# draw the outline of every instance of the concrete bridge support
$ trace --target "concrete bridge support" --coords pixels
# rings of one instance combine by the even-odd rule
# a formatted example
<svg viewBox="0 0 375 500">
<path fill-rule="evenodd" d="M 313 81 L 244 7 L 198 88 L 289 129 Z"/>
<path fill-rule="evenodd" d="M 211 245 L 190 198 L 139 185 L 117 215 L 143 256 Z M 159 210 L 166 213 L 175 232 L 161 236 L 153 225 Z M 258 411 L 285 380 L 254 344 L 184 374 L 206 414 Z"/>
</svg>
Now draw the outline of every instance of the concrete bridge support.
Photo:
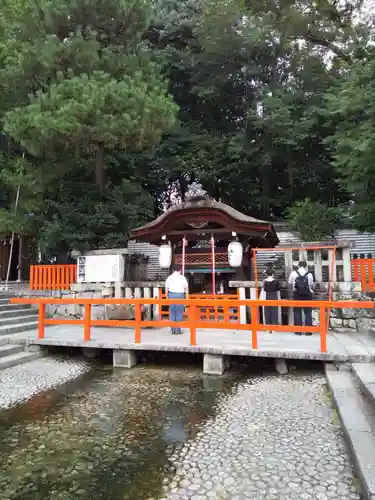
<svg viewBox="0 0 375 500">
<path fill-rule="evenodd" d="M 204 354 L 203 365 L 203 370 L 204 374 L 217 375 L 222 375 L 226 369 L 230 368 L 230 358 L 224 355 L 210 354 Z"/>
<path fill-rule="evenodd" d="M 137 359 L 136 352 L 132 350 L 120 349 L 114 349 L 113 352 L 113 366 L 115 367 L 130 368 L 134 367 L 137 363 Z"/>
</svg>

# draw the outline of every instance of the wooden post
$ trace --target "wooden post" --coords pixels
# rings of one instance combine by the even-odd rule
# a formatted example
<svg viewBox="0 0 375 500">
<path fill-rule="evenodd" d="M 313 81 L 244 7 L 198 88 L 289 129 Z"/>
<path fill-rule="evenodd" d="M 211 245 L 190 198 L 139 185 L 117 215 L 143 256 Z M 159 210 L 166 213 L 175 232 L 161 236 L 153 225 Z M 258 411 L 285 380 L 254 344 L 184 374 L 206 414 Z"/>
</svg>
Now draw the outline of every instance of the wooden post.
<svg viewBox="0 0 375 500">
<path fill-rule="evenodd" d="M 35 284 L 34 279 L 35 281 L 34 272 L 34 265 L 31 265 L 30 268 L 30 288 L 31 290 L 35 289 Z"/>
<path fill-rule="evenodd" d="M 61 284 L 58 280 L 57 272 L 56 271 L 59 266 L 53 265 L 51 265 L 51 288 L 53 290 L 60 290 L 61 288 Z"/>
<path fill-rule="evenodd" d="M 258 347 L 257 329 L 258 327 L 258 306 L 256 305 L 251 305 L 251 320 L 252 340 L 252 349 L 257 349 Z"/>
<path fill-rule="evenodd" d="M 38 319 L 38 338 L 40 339 L 44 339 L 45 335 L 45 304 L 41 302 L 40 304 L 39 302 Z"/>
<path fill-rule="evenodd" d="M 189 306 L 190 310 L 190 315 L 189 313 L 191 325 L 190 328 L 190 345 L 192 346 L 196 346 L 196 307 L 194 303 Z"/>
<path fill-rule="evenodd" d="M 135 343 L 137 344 L 141 343 L 141 317 L 142 315 L 141 304 L 137 302 L 135 305 Z"/>
<path fill-rule="evenodd" d="M 358 259 L 352 259 L 351 262 L 353 265 L 353 281 L 357 282 L 360 281 L 359 276 L 359 266 Z"/>
<path fill-rule="evenodd" d="M 326 311 L 324 307 L 320 307 L 320 348 L 322 353 L 328 352 L 327 351 L 327 315 Z"/>
<path fill-rule="evenodd" d="M 91 339 L 91 333 L 90 329 L 91 323 L 91 304 L 85 304 L 84 317 L 84 341 L 90 341 Z"/>
<path fill-rule="evenodd" d="M 333 282 L 335 282 L 337 279 L 336 264 L 335 265 L 336 257 L 336 247 L 332 247 L 334 248 L 328 250 L 329 254 L 329 258 L 330 278 L 330 283 Z"/>
<path fill-rule="evenodd" d="M 71 265 L 71 277 L 67 288 L 69 289 L 71 284 L 76 282 L 77 280 L 77 265 Z"/>
<path fill-rule="evenodd" d="M 366 266 L 366 262 L 365 259 L 361 259 L 359 260 L 360 264 L 360 278 L 362 285 L 362 291 L 368 291 L 367 278 Z"/>
<path fill-rule="evenodd" d="M 46 267 L 46 271 L 45 278 L 46 280 L 45 285 L 45 289 L 53 289 L 52 280 L 52 267 L 53 266 L 49 265 L 47 266 Z"/>
<path fill-rule="evenodd" d="M 332 298 L 333 284 L 334 276 L 336 276 L 336 265 L 335 267 L 336 259 L 336 247 L 334 247 L 331 251 L 331 258 L 330 262 L 331 266 L 330 271 L 329 281 L 328 300 L 332 302 Z M 328 307 L 326 311 L 325 327 L 326 327 L 325 335 L 327 335 L 330 321 L 330 314 L 331 308 Z"/>
</svg>

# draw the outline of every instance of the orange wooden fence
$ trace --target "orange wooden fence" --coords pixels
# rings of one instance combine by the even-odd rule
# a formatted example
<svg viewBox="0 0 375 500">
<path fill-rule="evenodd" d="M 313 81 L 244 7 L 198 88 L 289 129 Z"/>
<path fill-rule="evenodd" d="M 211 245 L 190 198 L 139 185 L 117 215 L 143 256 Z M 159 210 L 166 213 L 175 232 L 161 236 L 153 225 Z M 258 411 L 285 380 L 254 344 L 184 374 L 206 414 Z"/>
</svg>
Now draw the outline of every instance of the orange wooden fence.
<svg viewBox="0 0 375 500">
<path fill-rule="evenodd" d="M 69 289 L 72 283 L 76 282 L 77 270 L 77 265 L 73 264 L 74 265 L 32 265 L 30 268 L 30 288 L 33 290 L 58 290 Z"/>
<path fill-rule="evenodd" d="M 352 277 L 353 281 L 360 281 L 362 286 L 362 291 L 374 291 L 375 289 L 374 273 L 375 263 L 375 258 L 360 258 L 358 259 L 351 259 L 352 271 Z"/>
<path fill-rule="evenodd" d="M 260 323 L 259 316 L 259 306 L 306 307 L 318 308 L 320 312 L 320 324 L 316 326 L 272 325 L 272 330 L 276 332 L 316 332 L 320 334 L 320 352 L 327 352 L 328 315 L 331 308 L 358 308 L 367 309 L 374 308 L 374 301 L 305 301 L 283 300 L 251 300 L 183 299 L 172 300 L 168 299 L 126 299 L 122 298 L 104 299 L 86 299 L 82 298 L 70 299 L 42 298 L 13 298 L 10 303 L 35 304 L 39 305 L 38 326 L 38 337 L 42 340 L 45 336 L 45 325 L 82 325 L 84 341 L 91 341 L 91 326 L 129 326 L 134 328 L 134 344 L 141 344 L 141 327 L 177 327 L 190 329 L 190 346 L 197 346 L 196 334 L 197 328 L 241 330 L 250 331 L 252 349 L 258 349 L 258 331 L 269 330 L 269 326 Z M 249 324 L 232 323 L 227 320 L 209 321 L 201 321 L 197 314 L 197 308 L 219 306 L 227 310 L 234 307 L 245 306 L 250 307 L 251 319 Z M 181 304 L 188 308 L 187 320 L 176 322 L 162 319 L 156 320 L 142 319 L 142 307 L 151 304 L 157 304 L 161 310 L 162 305 Z M 91 307 L 97 304 L 107 305 L 112 304 L 132 304 L 135 308 L 135 320 L 94 320 L 91 316 Z M 84 306 L 84 319 L 46 319 L 45 314 L 46 304 L 76 304 Z"/>
<path fill-rule="evenodd" d="M 227 320 L 233 322 L 240 322 L 239 308 L 238 306 L 231 308 L 212 305 L 208 307 L 201 307 L 197 308 L 197 314 L 202 321 L 208 321 Z M 198 300 L 202 299 L 206 300 L 234 300 L 239 299 L 239 288 L 236 294 L 195 294 L 189 294 L 189 299 L 194 300 Z M 167 319 L 169 316 L 169 311 L 166 306 L 160 313 L 162 319 Z M 167 299 L 167 293 L 161 293 L 159 297 L 163 300 Z M 184 314 L 184 319 L 188 318 L 186 308 Z"/>
</svg>

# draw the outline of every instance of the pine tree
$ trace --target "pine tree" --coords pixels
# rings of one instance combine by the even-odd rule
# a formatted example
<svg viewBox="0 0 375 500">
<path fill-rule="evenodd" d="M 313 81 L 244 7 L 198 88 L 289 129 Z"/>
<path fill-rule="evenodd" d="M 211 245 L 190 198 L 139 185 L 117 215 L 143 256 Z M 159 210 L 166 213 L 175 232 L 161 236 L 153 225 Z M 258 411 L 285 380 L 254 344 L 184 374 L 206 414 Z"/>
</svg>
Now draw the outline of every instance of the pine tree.
<svg viewBox="0 0 375 500">
<path fill-rule="evenodd" d="M 4 125 L 7 132 L 33 155 L 56 159 L 66 151 L 75 151 L 79 154 L 88 154 L 95 156 L 95 183 L 102 189 L 105 183 L 104 176 L 105 153 L 113 149 L 140 150 L 156 144 L 175 122 L 177 107 L 167 92 L 167 85 L 158 68 L 150 59 L 150 52 L 142 41 L 142 35 L 147 26 L 150 12 L 148 0 L 46 0 L 42 2 L 30 1 L 22 11 L 13 9 L 5 24 L 9 41 L 4 76 L 8 89 L 18 88 L 18 101 L 23 104 L 11 110 L 5 115 Z"/>
</svg>

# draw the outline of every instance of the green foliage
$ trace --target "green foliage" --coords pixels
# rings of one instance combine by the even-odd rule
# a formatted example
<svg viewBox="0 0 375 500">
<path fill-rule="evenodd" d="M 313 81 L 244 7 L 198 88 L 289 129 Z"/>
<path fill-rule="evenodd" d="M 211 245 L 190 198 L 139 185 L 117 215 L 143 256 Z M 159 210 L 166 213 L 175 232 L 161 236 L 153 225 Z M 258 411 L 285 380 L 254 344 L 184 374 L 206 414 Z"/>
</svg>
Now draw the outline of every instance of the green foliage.
<svg viewBox="0 0 375 500">
<path fill-rule="evenodd" d="M 4 128 L 13 141 L 17 142 L 34 162 L 39 189 L 45 194 L 44 205 L 38 213 L 34 210 L 35 229 L 43 249 L 123 245 L 130 229 L 149 218 L 150 198 L 134 179 L 134 171 L 116 162 L 119 171 L 115 172 L 112 152 L 143 150 L 154 146 L 175 123 L 178 107 L 168 92 L 167 83 L 157 64 L 151 60 L 150 52 L 142 39 L 151 15 L 151 3 L 146 0 L 110 0 L 104 3 L 96 0 L 48 0 L 41 3 L 30 0 L 22 9 L 16 1 L 7 0 L 1 18 L 2 37 L 0 45 L 2 100 L 1 112 L 4 117 Z M 20 229 L 11 212 L 6 214 L 9 221 L 5 228 Z M 90 170 L 96 174 L 90 179 Z M 42 166 L 48 166 L 45 172 Z"/>
<path fill-rule="evenodd" d="M 96 152 L 96 182 L 103 189 L 104 152 L 109 149 L 140 149 L 151 146 L 160 141 L 162 134 L 173 126 L 178 108 L 168 94 L 166 84 L 156 66 L 152 64 L 141 42 L 142 33 L 146 27 L 149 13 L 148 4 L 145 0 L 110 0 L 104 3 L 93 0 L 88 3 L 82 0 L 49 0 L 40 7 L 34 4 L 30 11 L 15 15 L 17 29 L 11 24 L 8 30 L 16 44 L 11 44 L 7 56 L 12 64 L 7 64 L 4 72 L 6 81 L 13 82 L 20 79 L 30 100 L 9 111 L 5 117 L 5 130 L 33 155 L 55 156 L 64 151 L 74 150 L 87 153 Z"/>
<path fill-rule="evenodd" d="M 343 78 L 332 91 L 326 95 L 326 106 L 322 113 L 335 124 L 335 133 L 328 137 L 326 141 L 333 151 L 334 165 L 336 167 L 340 182 L 347 190 L 355 203 L 352 207 L 353 223 L 362 230 L 375 231 L 375 147 L 373 138 L 375 127 L 375 90 L 374 86 L 375 70 L 375 60 L 372 58 L 368 60 L 358 62 L 350 73 Z"/>
<path fill-rule="evenodd" d="M 33 164 L 26 158 L 16 155 L 14 151 L 9 147 L 7 151 L 0 152 L 0 219 L 1 235 L 9 235 L 13 230 L 20 234 L 33 234 L 35 227 L 35 215 L 39 213 L 43 206 L 43 192 L 40 172 L 36 171 Z M 18 189 L 19 192 L 17 211 L 15 208 Z"/>
<path fill-rule="evenodd" d="M 177 107 L 165 93 L 164 83 L 159 74 L 148 69 L 145 73 L 140 70 L 129 76 L 124 76 L 120 82 L 103 72 L 94 72 L 90 75 L 83 74 L 69 79 L 62 78 L 61 82 L 51 84 L 46 92 L 40 92 L 36 97 L 32 97 L 29 105 L 9 111 L 5 119 L 5 129 L 13 137 L 17 138 L 21 145 L 34 155 L 45 155 L 79 147 L 89 152 L 94 145 L 104 144 L 107 149 L 141 149 L 152 146 L 160 140 L 164 131 L 173 124 Z"/>
<path fill-rule="evenodd" d="M 163 202 L 171 203 L 176 189 L 182 197 L 189 180 L 199 179 L 210 194 L 249 214 L 267 219 L 280 218 L 288 206 L 306 197 L 334 205 L 348 200 L 348 194 L 337 182 L 331 162 L 332 156 L 324 141 L 333 131 L 319 111 L 324 104 L 323 94 L 336 82 L 338 69 L 348 64 L 345 57 L 334 57 L 332 67 L 328 68 L 325 62 L 324 45 L 310 42 L 301 45 L 299 37 L 314 29 L 325 33 L 337 46 L 351 34 L 353 40 L 357 38 L 356 30 L 350 25 L 344 31 L 336 14 L 336 21 L 330 20 L 331 12 L 311 12 L 295 1 L 280 2 L 281 10 L 277 13 L 272 3 L 253 2 L 246 7 L 235 1 L 226 0 L 215 2 L 208 0 L 204 2 L 180 2 L 177 16 L 175 10 L 167 11 L 163 24 L 159 21 L 157 35 L 153 32 L 156 49 L 161 45 L 171 58 L 166 67 L 170 80 L 170 90 L 180 107 L 181 127 L 142 160 L 138 158 L 138 162 L 153 166 L 144 182 L 147 189 L 163 198 Z"/>
<path fill-rule="evenodd" d="M 305 200 L 297 202 L 287 210 L 286 216 L 291 225 L 292 230 L 298 233 L 304 242 L 320 241 L 327 237 L 333 237 L 335 232 L 339 227 L 342 213 L 340 209 L 336 207 L 331 207 L 319 202 L 313 202 L 307 198 Z"/>
<path fill-rule="evenodd" d="M 57 248 L 64 251 L 74 248 L 83 251 L 91 248 L 106 247 L 124 247 L 129 236 L 129 232 L 140 224 L 145 223 L 152 215 L 152 199 L 147 192 L 142 191 L 137 184 L 124 180 L 117 186 L 109 185 L 102 196 L 95 185 L 88 188 L 87 184 L 76 180 L 73 182 L 64 184 L 57 200 L 49 200 L 46 212 L 41 220 L 40 241 L 41 249 L 45 252 Z"/>
<path fill-rule="evenodd" d="M 282 0 L 278 2 L 263 0 L 109 0 L 103 3 L 96 0 L 5 0 L 0 16 L 0 117 L 10 137 L 11 151 L 3 151 L 0 205 L 0 221 L 7 232 L 14 228 L 34 234 L 46 251 L 114 245 L 123 246 L 131 228 L 157 216 L 163 208 L 184 197 L 189 182 L 200 181 L 209 194 L 247 214 L 269 220 L 281 219 L 287 212 L 307 239 L 322 238 L 336 226 L 336 206 L 351 206 L 353 219 L 361 229 L 375 229 L 375 196 L 372 137 L 374 109 L 373 82 L 375 74 L 372 46 L 373 24 L 364 25 L 356 15 L 362 1 L 351 2 Z M 21 181 L 21 205 L 17 217 L 12 213 L 17 186 Z M 28 166 L 19 178 L 16 165 L 25 151 Z"/>
</svg>

